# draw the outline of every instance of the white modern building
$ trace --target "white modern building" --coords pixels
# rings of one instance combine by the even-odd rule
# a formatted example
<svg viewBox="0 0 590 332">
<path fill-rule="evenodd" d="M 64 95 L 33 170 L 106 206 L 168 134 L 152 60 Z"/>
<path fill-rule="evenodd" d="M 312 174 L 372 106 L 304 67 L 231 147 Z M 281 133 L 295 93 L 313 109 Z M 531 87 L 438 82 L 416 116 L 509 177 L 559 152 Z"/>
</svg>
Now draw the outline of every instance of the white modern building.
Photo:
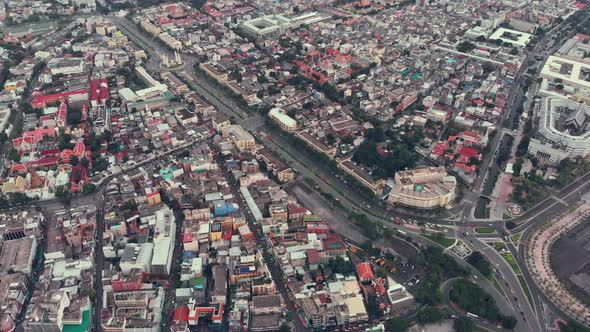
<svg viewBox="0 0 590 332">
<path fill-rule="evenodd" d="M 530 42 L 532 35 L 524 32 L 503 28 L 499 28 L 488 38 L 491 40 L 499 40 L 505 43 L 511 44 L 513 46 L 521 48 L 526 46 Z"/>
<path fill-rule="evenodd" d="M 530 155 L 552 165 L 556 165 L 562 160 L 567 158 L 584 157 L 590 154 L 590 106 L 565 99 L 548 97 L 543 99 L 539 116 L 539 125 L 536 137 L 532 138 L 529 145 L 528 152 Z"/>
<path fill-rule="evenodd" d="M 132 269 L 138 269 L 149 274 L 150 270 L 150 265 L 152 258 L 154 246 L 152 243 L 144 243 L 140 244 L 134 243 L 128 243 L 125 247 L 121 256 L 121 260 L 119 265 L 123 274 L 128 275 Z"/>
<path fill-rule="evenodd" d="M 269 15 L 260 17 L 246 21 L 241 24 L 241 28 L 247 33 L 257 37 L 264 37 L 282 33 L 291 28 L 297 27 L 304 24 L 314 24 L 328 19 L 331 17 L 326 14 L 315 12 L 311 12 L 288 18 L 282 15 Z"/>
</svg>

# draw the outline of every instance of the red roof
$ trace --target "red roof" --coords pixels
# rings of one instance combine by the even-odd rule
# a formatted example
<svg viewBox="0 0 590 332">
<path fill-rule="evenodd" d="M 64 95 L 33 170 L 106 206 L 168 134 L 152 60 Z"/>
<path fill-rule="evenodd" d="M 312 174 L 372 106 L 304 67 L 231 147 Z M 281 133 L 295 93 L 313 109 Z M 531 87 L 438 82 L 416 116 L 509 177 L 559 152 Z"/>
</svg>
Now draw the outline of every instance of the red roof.
<svg viewBox="0 0 590 332">
<path fill-rule="evenodd" d="M 43 158 L 36 161 L 30 162 L 28 164 L 40 166 L 53 166 L 58 164 L 58 157 L 45 157 L 47 158 Z"/>
<path fill-rule="evenodd" d="M 475 172 L 477 170 L 477 166 L 476 165 L 472 165 L 468 166 L 466 164 L 462 163 L 455 163 L 454 166 L 458 168 L 460 168 L 467 171 Z"/>
<path fill-rule="evenodd" d="M 457 153 L 461 155 L 469 158 L 478 156 L 478 153 L 476 149 L 469 147 L 464 146 L 457 150 Z"/>
<path fill-rule="evenodd" d="M 183 235 L 183 243 L 190 242 L 192 241 L 193 237 L 191 233 L 186 233 L 184 234 Z"/>
<path fill-rule="evenodd" d="M 52 155 L 56 155 L 60 153 L 59 149 L 49 149 L 47 150 L 42 150 L 44 151 L 40 152 L 40 156 Z"/>
<path fill-rule="evenodd" d="M 173 319 L 176 321 L 188 321 L 189 313 L 190 311 L 188 307 L 186 306 L 180 306 L 175 309 L 175 310 Z"/>
<path fill-rule="evenodd" d="M 460 133 L 456 136 L 472 141 L 476 141 L 479 142 L 481 139 L 480 135 L 478 133 L 471 131 L 464 131 Z"/>
<path fill-rule="evenodd" d="M 288 211 L 289 215 L 295 214 L 299 214 L 306 213 L 308 210 L 304 207 L 299 206 L 294 204 L 289 204 L 288 207 Z"/>
<path fill-rule="evenodd" d="M 319 253 L 317 249 L 308 249 L 307 251 L 306 249 L 307 259 L 309 264 L 319 264 Z"/>
<path fill-rule="evenodd" d="M 79 94 L 83 94 L 87 92 L 86 90 L 77 90 L 75 91 L 65 92 L 54 94 L 42 95 L 35 98 L 31 101 L 31 104 L 34 108 L 35 106 L 39 107 L 43 107 L 48 103 L 53 103 L 61 99 L 65 99 L 64 100 L 70 96 Z"/>
<path fill-rule="evenodd" d="M 19 148 L 20 147 L 24 144 L 26 143 L 28 145 L 35 145 L 37 141 L 35 137 L 33 136 L 22 136 L 24 137 L 19 137 L 12 140 L 12 143 L 15 148 Z"/>
<path fill-rule="evenodd" d="M 105 78 L 104 78 L 100 80 L 99 93 L 99 97 L 101 101 L 104 101 L 109 98 L 108 80 Z"/>
<path fill-rule="evenodd" d="M 90 100 L 93 101 L 98 101 L 99 97 L 99 82 L 97 79 L 93 79 L 90 84 L 90 87 L 89 91 L 90 95 Z"/>
<path fill-rule="evenodd" d="M 370 263 L 366 262 L 362 263 L 361 263 L 356 266 L 357 273 L 360 279 L 363 280 L 369 280 L 374 278 L 374 277 Z"/>
<path fill-rule="evenodd" d="M 431 154 L 440 156 L 444 155 L 445 151 L 449 146 L 450 145 L 446 142 L 438 142 L 433 149 Z"/>
<path fill-rule="evenodd" d="M 18 172 L 20 171 L 27 170 L 27 166 L 23 164 L 16 164 L 12 166 L 11 171 L 14 172 Z"/>
</svg>

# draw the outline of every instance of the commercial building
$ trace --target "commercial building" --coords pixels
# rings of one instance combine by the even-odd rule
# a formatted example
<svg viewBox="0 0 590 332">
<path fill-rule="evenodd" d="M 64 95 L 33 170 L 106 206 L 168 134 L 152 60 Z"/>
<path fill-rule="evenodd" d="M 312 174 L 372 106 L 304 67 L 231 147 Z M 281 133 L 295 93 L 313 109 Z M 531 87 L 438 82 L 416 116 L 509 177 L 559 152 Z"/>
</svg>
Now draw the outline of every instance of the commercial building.
<svg viewBox="0 0 590 332">
<path fill-rule="evenodd" d="M 268 116 L 276 123 L 277 123 L 282 130 L 287 132 L 292 133 L 297 130 L 297 121 L 288 115 L 282 110 L 278 108 L 274 108 L 269 111 Z"/>
<path fill-rule="evenodd" d="M 62 331 L 64 324 L 64 310 L 70 306 L 70 300 L 67 291 L 62 290 L 51 294 L 46 294 L 32 305 L 27 313 L 26 317 L 27 325 L 31 332 L 58 331 Z"/>
<path fill-rule="evenodd" d="M 566 86 L 570 86 L 577 89 L 590 89 L 590 64 L 570 58 L 555 56 L 549 56 L 539 75 L 543 78 L 550 80 L 560 80 Z"/>
<path fill-rule="evenodd" d="M 456 178 L 448 175 L 444 167 L 430 167 L 398 172 L 395 174 L 393 187 L 389 194 L 388 203 L 393 205 L 397 204 L 422 209 L 430 209 L 438 207 L 443 207 L 450 203 L 455 196 Z"/>
<path fill-rule="evenodd" d="M 221 83 L 223 83 L 227 82 L 229 78 L 228 71 L 222 66 L 218 63 L 214 62 L 209 62 L 205 63 L 201 63 L 199 66 L 205 73 Z"/>
<path fill-rule="evenodd" d="M 415 303 L 414 298 L 406 289 L 403 285 L 398 283 L 394 280 L 388 276 L 387 280 L 388 286 L 387 290 L 387 294 L 391 304 L 393 310 L 395 311 L 402 310 Z"/>
<path fill-rule="evenodd" d="M 0 276 L 0 306 L 3 310 L 0 314 L 0 331 L 13 331 L 16 326 L 16 321 L 24 303 L 27 295 L 27 290 L 26 283 L 27 285 L 26 275 L 18 273 L 9 274 Z"/>
<path fill-rule="evenodd" d="M 52 75 L 56 75 L 61 74 L 65 75 L 72 74 L 78 74 L 83 73 L 84 69 L 84 65 L 85 63 L 84 58 L 52 58 L 47 64 L 47 68 L 49 68 Z"/>
<path fill-rule="evenodd" d="M 30 236 L 18 239 L 6 241 L 2 244 L 0 251 L 0 274 L 12 273 L 17 272 L 23 273 L 28 275 L 32 272 L 33 264 L 37 249 L 37 241 L 34 235 L 30 235 Z"/>
<path fill-rule="evenodd" d="M 513 46 L 522 48 L 526 46 L 530 41 L 532 35 L 530 34 L 519 31 L 503 28 L 499 28 L 488 38 L 491 40 L 499 40 L 505 43 L 511 44 Z"/>
<path fill-rule="evenodd" d="M 246 32 L 255 36 L 259 37 L 263 37 L 284 32 L 292 26 L 290 19 L 284 16 L 280 15 L 266 15 L 268 16 L 259 17 L 242 23 L 241 28 Z"/>
<path fill-rule="evenodd" d="M 353 177 L 360 183 L 378 195 L 382 193 L 385 183 L 385 179 L 380 179 L 374 180 L 371 176 L 358 166 L 351 161 L 351 158 L 346 158 L 348 159 L 338 160 L 337 167 L 345 171 L 345 172 Z"/>
<path fill-rule="evenodd" d="M 165 43 L 166 45 L 175 50 L 181 50 L 182 48 L 182 42 L 171 36 L 168 33 L 164 32 L 166 33 L 161 33 L 158 37 L 161 41 Z"/>
<path fill-rule="evenodd" d="M 243 22 L 240 26 L 246 33 L 256 37 L 270 37 L 284 32 L 289 29 L 297 27 L 304 24 L 314 24 L 328 19 L 331 17 L 326 14 L 315 12 L 311 12 L 288 18 L 282 15 L 268 15 Z"/>
<path fill-rule="evenodd" d="M 541 161 L 552 165 L 556 165 L 562 160 L 567 158 L 584 157 L 590 154 L 590 106 L 565 99 L 548 97 L 542 100 L 541 108 L 539 114 L 539 123 L 538 130 L 534 138 L 531 139 L 528 149 L 528 153 Z"/>
<path fill-rule="evenodd" d="M 254 137 L 239 125 L 230 125 L 222 129 L 222 133 L 223 137 L 229 138 L 240 151 L 253 151 L 256 147 L 256 143 Z"/>
<path fill-rule="evenodd" d="M 227 269 L 226 265 L 216 265 L 212 268 L 213 282 L 214 285 L 213 290 L 211 297 L 214 303 L 226 304 L 227 292 Z"/>
<path fill-rule="evenodd" d="M 135 67 L 135 71 L 139 78 L 150 87 L 153 87 L 161 84 L 161 83 L 151 76 L 146 70 L 146 69 L 140 66 L 136 66 L 138 67 Z"/>
<path fill-rule="evenodd" d="M 150 271 L 150 263 L 152 259 L 154 245 L 151 243 L 146 243 L 138 244 L 134 243 L 130 243 L 125 246 L 119 265 L 122 271 L 125 275 L 129 275 L 132 270 L 137 269 L 149 273 Z"/>
</svg>

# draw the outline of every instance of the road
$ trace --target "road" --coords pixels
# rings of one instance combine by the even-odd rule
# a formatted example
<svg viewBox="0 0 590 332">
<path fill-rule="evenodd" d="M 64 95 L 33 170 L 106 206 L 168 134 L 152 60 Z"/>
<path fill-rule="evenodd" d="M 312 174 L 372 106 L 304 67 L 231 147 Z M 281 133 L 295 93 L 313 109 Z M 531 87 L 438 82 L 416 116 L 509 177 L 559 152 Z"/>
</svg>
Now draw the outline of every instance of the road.
<svg viewBox="0 0 590 332">
<path fill-rule="evenodd" d="M 520 284 L 518 279 L 511 267 L 501 255 L 492 247 L 476 238 L 470 238 L 465 242 L 471 250 L 480 252 L 485 255 L 494 270 L 495 275 L 501 288 L 508 298 L 509 305 L 516 309 L 516 317 L 519 322 L 517 326 L 519 330 L 526 331 L 544 331 L 543 324 L 539 324 L 539 318 L 535 312 L 536 304 L 534 308 L 528 301 L 526 294 Z"/>
<path fill-rule="evenodd" d="M 458 316 L 465 316 L 466 311 L 457 308 L 450 300 L 449 294 L 452 287 L 453 283 L 463 278 L 452 278 L 447 280 L 441 285 L 441 289 L 443 293 L 443 300 L 447 307 L 451 309 Z M 497 327 L 496 324 L 487 321 L 481 318 L 474 318 L 468 317 L 479 327 L 489 331 L 509 331 L 502 328 Z M 494 297 L 495 301 L 499 308 L 501 313 L 506 315 L 512 313 L 506 310 L 505 304 L 506 300 L 502 297 L 493 289 L 487 289 L 483 287 L 484 290 Z M 476 283 L 477 279 L 471 279 L 470 281 L 475 281 Z M 480 274 L 477 278 L 483 277 Z M 516 330 L 518 330 L 518 324 Z"/>
<path fill-rule="evenodd" d="M 95 300 L 93 308 L 93 331 L 102 331 L 101 320 L 103 298 L 103 291 L 102 276 L 104 268 L 104 261 L 105 259 L 103 249 L 104 218 L 104 207 L 105 203 L 104 196 L 104 190 L 100 190 L 99 194 L 104 198 L 99 201 L 100 207 L 97 203 L 96 229 L 95 236 L 94 259 L 94 284 Z"/>
</svg>

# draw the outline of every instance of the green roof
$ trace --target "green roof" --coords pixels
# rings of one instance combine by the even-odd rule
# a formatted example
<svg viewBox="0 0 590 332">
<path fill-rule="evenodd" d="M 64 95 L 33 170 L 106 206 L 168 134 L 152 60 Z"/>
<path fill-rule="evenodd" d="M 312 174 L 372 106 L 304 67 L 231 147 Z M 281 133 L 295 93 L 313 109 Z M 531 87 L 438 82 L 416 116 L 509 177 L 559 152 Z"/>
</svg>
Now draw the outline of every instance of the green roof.
<svg viewBox="0 0 590 332">
<path fill-rule="evenodd" d="M 314 215 L 307 215 L 305 216 L 304 217 L 304 222 L 312 222 L 321 221 L 321 219 Z"/>
<path fill-rule="evenodd" d="M 174 95 L 168 91 L 166 91 L 162 93 L 163 97 L 169 100 L 170 100 L 174 98 Z"/>
<path fill-rule="evenodd" d="M 206 278 L 204 277 L 198 277 L 194 278 L 191 278 L 189 281 L 189 285 L 190 285 L 196 288 L 204 288 L 206 285 Z"/>
<path fill-rule="evenodd" d="M 63 332 L 81 332 L 88 331 L 90 324 L 90 322 L 91 310 L 89 309 L 83 312 L 81 324 L 64 324 L 62 331 Z"/>
</svg>

